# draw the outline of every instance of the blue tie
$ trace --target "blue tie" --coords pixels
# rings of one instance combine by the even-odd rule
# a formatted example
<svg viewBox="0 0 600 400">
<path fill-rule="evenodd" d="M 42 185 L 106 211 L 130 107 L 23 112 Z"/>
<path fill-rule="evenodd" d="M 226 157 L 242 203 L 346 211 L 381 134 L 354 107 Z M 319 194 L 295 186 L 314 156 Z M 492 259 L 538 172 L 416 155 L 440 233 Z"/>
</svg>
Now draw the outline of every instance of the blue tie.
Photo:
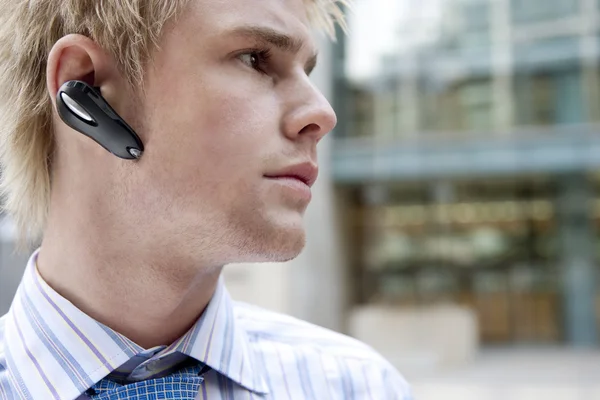
<svg viewBox="0 0 600 400">
<path fill-rule="evenodd" d="M 92 400 L 128 400 L 130 399 L 141 400 L 175 399 L 182 400 L 194 400 L 204 379 L 202 375 L 206 368 L 199 365 L 184 368 L 164 377 L 146 380 L 123 385 L 107 378 L 103 379 L 86 392 Z"/>
</svg>

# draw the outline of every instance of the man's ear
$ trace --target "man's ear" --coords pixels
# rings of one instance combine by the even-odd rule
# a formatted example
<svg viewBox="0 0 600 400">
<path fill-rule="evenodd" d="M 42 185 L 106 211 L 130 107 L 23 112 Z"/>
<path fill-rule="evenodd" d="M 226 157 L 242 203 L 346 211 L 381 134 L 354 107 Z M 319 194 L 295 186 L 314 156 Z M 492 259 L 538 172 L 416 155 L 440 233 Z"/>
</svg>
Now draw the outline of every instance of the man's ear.
<svg viewBox="0 0 600 400">
<path fill-rule="evenodd" d="M 92 40 L 82 35 L 74 34 L 70 34 L 59 39 L 54 45 L 49 53 L 46 72 L 48 93 L 51 98 L 53 105 L 56 106 L 56 95 L 60 87 L 66 82 L 72 80 L 80 80 L 85 82 L 92 86 L 101 86 L 106 82 L 117 77 L 118 73 L 115 65 L 110 56 L 106 54 L 100 46 Z"/>
<path fill-rule="evenodd" d="M 115 63 L 95 42 L 82 35 L 68 35 L 56 42 L 49 55 L 47 67 L 47 87 L 54 109 L 62 121 L 70 128 L 83 134 L 111 153 L 123 159 L 140 159 L 144 149 L 143 143 L 135 132 L 119 114 L 119 108 L 128 96 Z M 90 141 L 70 141 L 75 146 L 80 145 L 84 147 L 74 149 L 73 153 L 89 154 Z M 55 133 L 58 142 L 61 135 L 58 129 Z M 60 98 L 57 97 L 60 90 Z M 63 142 L 63 146 L 68 142 Z"/>
</svg>

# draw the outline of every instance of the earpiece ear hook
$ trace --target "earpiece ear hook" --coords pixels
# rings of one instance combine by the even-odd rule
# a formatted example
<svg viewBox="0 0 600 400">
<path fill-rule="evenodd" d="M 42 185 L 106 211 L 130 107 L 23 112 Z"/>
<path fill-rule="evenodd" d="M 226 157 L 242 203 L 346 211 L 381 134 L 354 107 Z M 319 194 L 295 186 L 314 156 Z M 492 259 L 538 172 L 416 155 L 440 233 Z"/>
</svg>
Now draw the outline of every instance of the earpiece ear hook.
<svg viewBox="0 0 600 400">
<path fill-rule="evenodd" d="M 82 81 L 72 81 L 64 82 L 57 94 L 57 107 L 59 115 L 64 122 L 73 129 L 81 133 L 95 141 L 108 151 L 120 158 L 136 160 L 143 156 L 144 147 L 142 141 L 136 133 L 118 114 L 103 97 L 99 87 L 93 87 Z"/>
</svg>

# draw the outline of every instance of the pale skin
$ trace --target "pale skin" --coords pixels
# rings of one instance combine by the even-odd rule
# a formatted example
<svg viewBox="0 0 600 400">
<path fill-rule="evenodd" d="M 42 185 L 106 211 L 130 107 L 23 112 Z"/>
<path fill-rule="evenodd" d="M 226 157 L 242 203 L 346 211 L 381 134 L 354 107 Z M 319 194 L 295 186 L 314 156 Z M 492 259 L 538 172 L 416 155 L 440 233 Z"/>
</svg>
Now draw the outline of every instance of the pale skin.
<svg viewBox="0 0 600 400">
<path fill-rule="evenodd" d="M 303 215 L 310 200 L 285 183 L 266 177 L 297 163 L 316 164 L 316 144 L 335 126 L 336 118 L 330 105 L 307 76 L 316 62 L 316 47 L 311 34 L 302 0 L 262 0 L 256 3 L 243 0 L 195 0 L 177 22 L 166 27 L 152 64 L 146 69 L 144 97 L 131 93 L 111 57 L 90 39 L 73 34 L 58 40 L 49 55 L 47 70 L 48 93 L 53 102 L 59 87 L 68 80 L 79 79 L 100 87 L 103 96 L 138 133 L 146 148 L 140 161 L 120 160 L 78 132 L 71 130 L 54 114 L 57 149 L 52 167 L 52 187 L 49 217 L 37 263 L 39 272 L 49 285 L 87 314 L 146 348 L 173 343 L 194 324 L 212 297 L 223 266 L 233 262 L 283 261 L 296 257 L 304 245 Z"/>
</svg>

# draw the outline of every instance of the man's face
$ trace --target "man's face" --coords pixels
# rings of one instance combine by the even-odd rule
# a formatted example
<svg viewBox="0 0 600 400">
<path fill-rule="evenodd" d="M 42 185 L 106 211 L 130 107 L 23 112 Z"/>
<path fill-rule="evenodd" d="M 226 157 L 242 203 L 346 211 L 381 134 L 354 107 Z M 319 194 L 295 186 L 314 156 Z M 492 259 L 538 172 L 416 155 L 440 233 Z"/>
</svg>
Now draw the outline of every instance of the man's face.
<svg viewBox="0 0 600 400">
<path fill-rule="evenodd" d="M 133 210 L 143 210 L 153 231 L 145 233 L 181 247 L 182 251 L 197 251 L 210 262 L 218 263 L 285 260 L 295 257 L 304 245 L 303 215 L 310 199 L 310 190 L 304 181 L 314 178 L 311 166 L 316 166 L 316 144 L 335 124 L 335 115 L 329 104 L 309 80 L 308 74 L 314 65 L 316 49 L 310 35 L 303 0 L 196 0 L 176 23 L 167 28 L 146 78 L 146 91 L 135 119 L 146 150 L 123 192 Z"/>
</svg>

